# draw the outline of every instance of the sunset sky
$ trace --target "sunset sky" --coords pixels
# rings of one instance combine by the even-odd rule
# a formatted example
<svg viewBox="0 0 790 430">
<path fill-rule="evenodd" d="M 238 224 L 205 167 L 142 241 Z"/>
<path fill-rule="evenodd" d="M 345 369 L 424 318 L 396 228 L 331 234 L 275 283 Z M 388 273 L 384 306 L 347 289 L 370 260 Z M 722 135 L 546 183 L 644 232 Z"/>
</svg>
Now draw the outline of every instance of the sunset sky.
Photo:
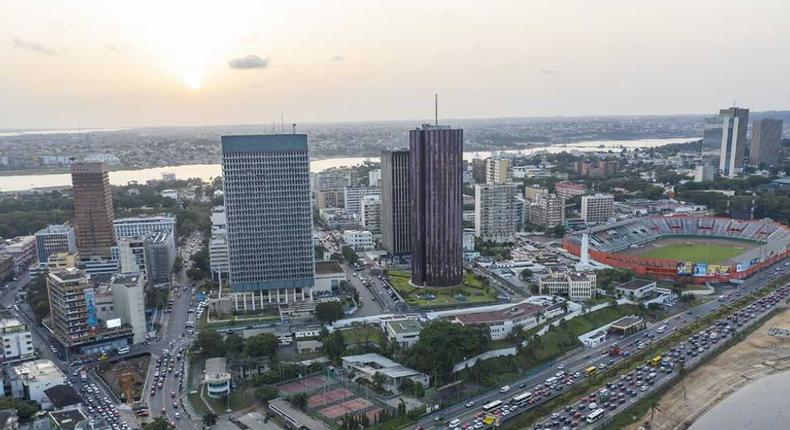
<svg viewBox="0 0 790 430">
<path fill-rule="evenodd" d="M 434 92 L 440 93 L 441 115 L 447 118 L 574 115 L 712 113 L 734 101 L 758 111 L 790 108 L 790 1 L 627 0 L 399 1 L 355 0 L 291 1 L 73 0 L 10 0 L 0 3 L 0 128 L 57 128 L 270 123 L 284 113 L 289 121 L 305 122 L 431 118 Z"/>
</svg>

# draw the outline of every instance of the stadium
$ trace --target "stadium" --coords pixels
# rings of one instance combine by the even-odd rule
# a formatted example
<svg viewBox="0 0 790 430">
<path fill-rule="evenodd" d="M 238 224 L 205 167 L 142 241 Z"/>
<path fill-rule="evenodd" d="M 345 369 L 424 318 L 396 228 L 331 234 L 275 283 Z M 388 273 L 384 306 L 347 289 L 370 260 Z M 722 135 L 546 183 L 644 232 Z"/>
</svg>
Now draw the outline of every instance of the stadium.
<svg viewBox="0 0 790 430">
<path fill-rule="evenodd" d="M 639 275 L 655 277 L 661 279 L 676 279 L 694 283 L 719 282 L 743 279 L 782 258 L 790 254 L 790 228 L 768 219 L 750 221 L 715 217 L 680 216 L 651 216 L 604 225 L 571 234 L 564 239 L 564 248 L 574 255 L 580 256 L 583 233 L 589 234 L 589 257 L 598 262 L 610 266 L 630 269 Z"/>
</svg>

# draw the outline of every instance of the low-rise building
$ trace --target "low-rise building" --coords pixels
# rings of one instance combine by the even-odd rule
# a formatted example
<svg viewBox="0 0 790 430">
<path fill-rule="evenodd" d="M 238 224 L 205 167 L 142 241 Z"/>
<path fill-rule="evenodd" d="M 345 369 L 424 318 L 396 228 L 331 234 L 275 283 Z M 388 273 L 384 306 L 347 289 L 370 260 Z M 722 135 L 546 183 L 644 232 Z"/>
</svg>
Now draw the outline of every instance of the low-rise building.
<svg viewBox="0 0 790 430">
<path fill-rule="evenodd" d="M 489 328 L 490 334 L 492 340 L 500 340 L 505 338 L 516 328 L 526 330 L 538 325 L 542 319 L 544 322 L 546 318 L 543 306 L 523 302 L 507 308 L 492 311 L 468 313 L 453 316 L 454 321 L 463 325 L 476 326 L 484 326 Z"/>
<path fill-rule="evenodd" d="M 301 354 L 306 353 L 311 353 L 320 352 L 323 347 L 323 342 L 316 340 L 297 340 L 296 343 L 297 352 Z"/>
<path fill-rule="evenodd" d="M 89 428 L 87 418 L 80 409 L 69 409 L 61 411 L 53 411 L 48 413 L 47 415 L 50 425 L 50 430 L 86 430 Z"/>
<path fill-rule="evenodd" d="M 373 237 L 372 233 L 370 231 L 362 230 L 347 230 L 343 232 L 343 242 L 355 250 L 369 250 L 374 248 Z"/>
<path fill-rule="evenodd" d="M 375 353 L 357 355 L 341 357 L 342 367 L 347 374 L 356 375 L 372 382 L 376 374 L 382 375 L 385 379 L 383 387 L 389 391 L 397 393 L 403 379 L 408 379 L 423 386 L 425 388 L 429 387 L 430 380 L 429 376 L 421 372 L 407 367 L 388 358 Z"/>
<path fill-rule="evenodd" d="M 48 403 L 55 410 L 63 410 L 79 408 L 82 406 L 82 399 L 73 387 L 68 385 L 57 385 L 44 390 L 45 395 L 41 405 Z"/>
<path fill-rule="evenodd" d="M 540 294 L 548 294 L 566 297 L 572 301 L 589 300 L 595 297 L 596 283 L 596 276 L 594 272 L 559 272 L 549 271 L 548 275 L 539 279 L 538 285 L 540 290 Z"/>
<path fill-rule="evenodd" d="M 225 357 L 208 358 L 205 362 L 205 367 L 204 371 L 203 382 L 206 386 L 206 391 L 208 396 L 214 398 L 219 398 L 230 394 L 231 388 L 231 375 L 226 366 L 227 362 Z"/>
<path fill-rule="evenodd" d="M 2 344 L 0 346 L 2 353 L 2 362 L 8 362 L 28 359 L 35 356 L 35 350 L 33 344 L 31 332 L 24 323 L 15 318 L 3 318 L 0 322 L 0 333 L 2 336 Z"/>
<path fill-rule="evenodd" d="M 328 260 L 326 261 L 316 261 L 315 266 L 315 283 L 312 289 L 312 293 L 327 292 L 337 292 L 341 282 L 348 280 L 347 275 L 337 261 L 333 260 Z"/>
<path fill-rule="evenodd" d="M 45 390 L 56 385 L 64 385 L 66 382 L 66 377 L 55 365 L 51 360 L 42 359 L 22 363 L 8 368 L 8 378 L 12 397 L 40 402 L 45 395 Z"/>
<path fill-rule="evenodd" d="M 615 290 L 619 296 L 627 297 L 627 298 L 639 300 L 651 294 L 656 289 L 657 285 L 656 281 L 636 278 L 629 281 L 616 285 Z"/>
<path fill-rule="evenodd" d="M 411 347 L 419 341 L 419 337 L 422 327 L 420 323 L 415 319 L 407 318 L 392 320 L 385 320 L 383 324 L 385 333 L 389 339 L 398 343 L 402 348 Z"/>
<path fill-rule="evenodd" d="M 629 335 L 645 328 L 646 324 L 643 318 L 632 314 L 631 316 L 627 316 L 613 322 L 609 326 L 609 331 L 622 335 Z"/>
<path fill-rule="evenodd" d="M 29 236 L 20 236 L 0 242 L 0 255 L 4 254 L 12 257 L 15 270 L 20 273 L 28 268 L 29 265 L 36 260 L 37 256 L 36 247 L 36 236 L 33 235 Z"/>
</svg>

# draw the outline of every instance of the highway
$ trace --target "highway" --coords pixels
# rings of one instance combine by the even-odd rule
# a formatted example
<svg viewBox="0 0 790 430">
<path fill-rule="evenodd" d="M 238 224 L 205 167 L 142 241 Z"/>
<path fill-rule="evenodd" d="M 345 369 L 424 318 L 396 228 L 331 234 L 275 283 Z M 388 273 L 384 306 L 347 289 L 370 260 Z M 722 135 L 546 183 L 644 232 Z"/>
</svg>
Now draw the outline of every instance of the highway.
<svg viewBox="0 0 790 430">
<path fill-rule="evenodd" d="M 609 357 L 607 353 L 615 341 L 623 349 L 633 352 L 636 348 L 630 345 L 639 340 L 647 340 L 646 334 L 650 333 L 653 337 L 651 342 L 656 342 L 672 334 L 675 330 L 707 315 L 739 297 L 749 294 L 779 276 L 774 270 L 779 266 L 783 267 L 784 261 L 780 261 L 773 266 L 767 268 L 760 274 L 743 282 L 725 302 L 714 300 L 705 302 L 684 313 L 674 315 L 654 325 L 646 330 L 624 337 L 614 337 L 593 348 L 577 348 L 562 358 L 555 361 L 550 365 L 510 382 L 511 390 L 503 394 L 496 388 L 470 399 L 466 399 L 454 405 L 428 415 L 417 422 L 415 426 L 425 428 L 446 428 L 448 422 L 458 418 L 462 423 L 471 422 L 475 415 L 479 414 L 481 405 L 496 400 L 509 401 L 515 392 L 530 390 L 558 372 L 557 366 L 562 365 L 565 372 L 571 374 L 579 372 L 583 375 L 583 370 L 593 365 L 598 366 L 602 363 L 608 366 L 624 359 L 624 357 Z M 509 415 L 516 416 L 530 408 L 521 408 Z M 666 324 L 667 329 L 659 334 L 656 328 Z M 565 385 L 555 396 L 573 385 Z M 474 403 L 473 407 L 468 408 L 464 406 L 470 401 Z M 535 402 L 531 407 L 544 402 Z M 609 365 L 609 359 L 614 361 Z"/>
</svg>

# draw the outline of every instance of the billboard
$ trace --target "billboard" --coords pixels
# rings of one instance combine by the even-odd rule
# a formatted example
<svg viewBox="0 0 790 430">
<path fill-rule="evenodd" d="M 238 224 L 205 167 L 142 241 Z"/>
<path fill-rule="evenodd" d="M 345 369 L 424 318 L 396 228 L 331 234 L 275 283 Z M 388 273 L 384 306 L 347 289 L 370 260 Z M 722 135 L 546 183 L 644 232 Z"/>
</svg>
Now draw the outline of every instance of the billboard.
<svg viewBox="0 0 790 430">
<path fill-rule="evenodd" d="M 95 294 L 95 290 L 92 288 L 88 288 L 84 290 L 84 297 L 86 305 L 86 318 L 89 329 L 95 329 L 97 325 L 96 299 Z"/>
<path fill-rule="evenodd" d="M 110 319 L 106 321 L 106 328 L 108 328 L 108 329 L 121 327 L 122 323 L 120 318 L 116 318 L 114 319 Z"/>
<path fill-rule="evenodd" d="M 706 263 L 697 263 L 694 265 L 693 272 L 693 276 L 696 277 L 703 277 L 707 276 L 708 271 L 708 267 Z"/>
<path fill-rule="evenodd" d="M 694 264 L 691 262 L 679 262 L 677 266 L 677 274 L 680 275 L 691 275 L 693 270 Z"/>
<path fill-rule="evenodd" d="M 719 276 L 723 275 L 725 276 L 729 274 L 730 270 L 730 266 L 724 265 L 707 265 L 707 274 L 710 276 Z"/>
</svg>

